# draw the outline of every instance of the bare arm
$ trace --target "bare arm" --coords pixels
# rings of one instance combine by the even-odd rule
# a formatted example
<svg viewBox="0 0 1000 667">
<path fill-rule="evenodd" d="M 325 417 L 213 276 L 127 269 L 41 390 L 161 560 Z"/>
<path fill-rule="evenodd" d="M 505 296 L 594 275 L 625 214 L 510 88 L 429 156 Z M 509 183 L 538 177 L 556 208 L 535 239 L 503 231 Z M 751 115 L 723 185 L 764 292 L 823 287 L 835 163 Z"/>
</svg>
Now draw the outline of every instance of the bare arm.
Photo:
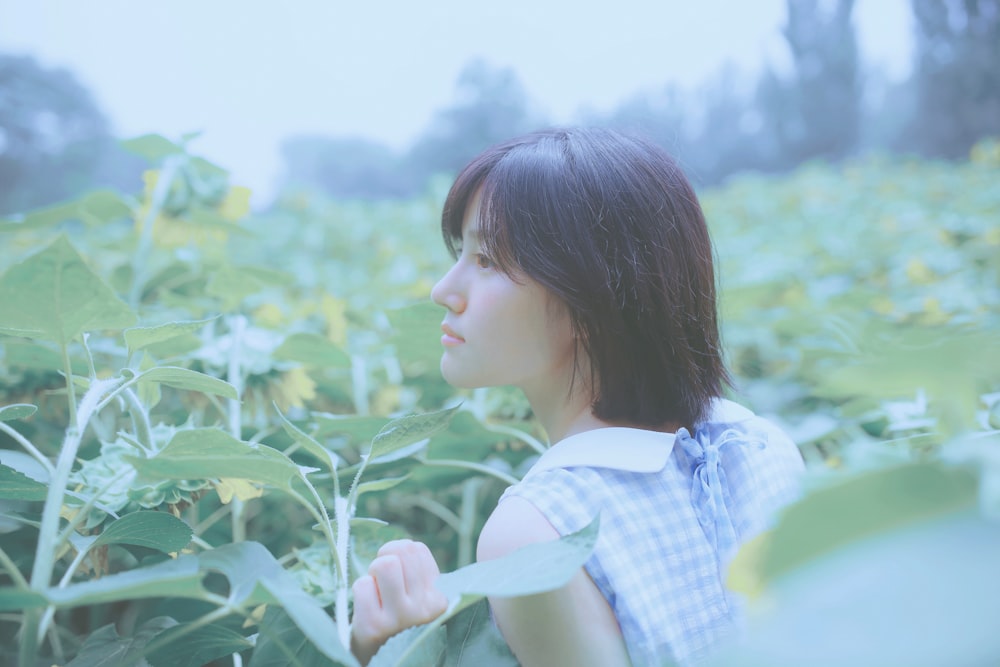
<svg viewBox="0 0 1000 667">
<path fill-rule="evenodd" d="M 513 653 L 524 667 L 539 667 L 559 664 L 601 667 L 627 667 L 630 663 L 617 620 L 604 597 L 582 567 L 565 587 L 551 592 L 520 598 L 489 598 L 495 619 Z M 527 544 L 556 540 L 560 535 L 531 503 L 513 496 L 501 503 L 489 518 L 479 539 L 477 557 L 479 561 L 499 558 Z"/>
</svg>

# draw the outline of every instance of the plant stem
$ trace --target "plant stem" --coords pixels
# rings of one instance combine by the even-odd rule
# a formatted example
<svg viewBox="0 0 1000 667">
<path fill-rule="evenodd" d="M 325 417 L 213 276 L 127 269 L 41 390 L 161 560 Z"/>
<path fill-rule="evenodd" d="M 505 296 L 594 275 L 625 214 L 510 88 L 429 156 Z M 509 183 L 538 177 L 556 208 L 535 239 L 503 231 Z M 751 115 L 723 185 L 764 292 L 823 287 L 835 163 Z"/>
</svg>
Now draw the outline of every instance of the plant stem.
<svg viewBox="0 0 1000 667">
<path fill-rule="evenodd" d="M 462 496 L 460 518 L 460 528 L 458 532 L 458 546 L 457 567 L 462 567 L 473 562 L 473 545 L 477 538 L 475 528 L 477 513 L 477 507 L 478 493 L 484 482 L 482 477 L 467 479 L 462 485 Z"/>
<path fill-rule="evenodd" d="M 148 269 L 150 252 L 152 245 L 154 224 L 160 213 L 168 195 L 175 176 L 186 156 L 182 155 L 173 155 L 165 159 L 152 194 L 149 208 L 143 222 L 140 236 L 133 263 L 133 278 L 128 300 L 130 306 L 134 309 L 138 307 L 147 278 L 146 274 Z"/>
<path fill-rule="evenodd" d="M 236 315 L 228 319 L 231 335 L 231 343 L 228 362 L 227 380 L 236 389 L 237 399 L 228 399 L 227 408 L 227 413 L 230 434 L 235 438 L 242 441 L 242 428 L 241 399 L 243 392 L 243 384 L 241 363 L 242 339 L 247 323 L 246 318 L 241 315 Z M 246 529 L 245 506 L 244 501 L 235 496 L 231 502 L 231 516 L 232 540 L 235 544 L 246 540 Z"/>
<path fill-rule="evenodd" d="M 516 428 L 498 424 L 491 424 L 483 422 L 484 427 L 488 430 L 494 432 L 509 435 L 525 443 L 540 454 L 544 453 L 548 448 L 538 440 L 526 432 Z"/>
<path fill-rule="evenodd" d="M 15 584 L 18 588 L 29 589 L 29 584 L 7 553 L 0 546 L 0 562 L 8 572 Z"/>
<path fill-rule="evenodd" d="M 151 431 L 151 426 L 147 412 L 136 394 L 129 388 L 124 388 L 120 391 L 124 397 L 129 409 L 135 431 L 136 438 L 148 452 L 153 452 L 153 441 Z"/>
</svg>

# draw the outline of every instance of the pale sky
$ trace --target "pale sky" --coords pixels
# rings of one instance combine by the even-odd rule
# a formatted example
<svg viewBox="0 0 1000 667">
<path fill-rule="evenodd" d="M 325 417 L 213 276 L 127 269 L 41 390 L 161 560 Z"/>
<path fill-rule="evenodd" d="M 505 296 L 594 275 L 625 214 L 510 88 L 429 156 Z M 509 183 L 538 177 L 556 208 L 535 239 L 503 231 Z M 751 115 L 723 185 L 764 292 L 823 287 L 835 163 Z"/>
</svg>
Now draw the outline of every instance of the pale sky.
<svg viewBox="0 0 1000 667">
<path fill-rule="evenodd" d="M 174 139 L 189 131 L 203 131 L 195 151 L 231 170 L 234 181 L 255 188 L 258 202 L 267 197 L 280 167 L 278 144 L 288 134 L 360 135 L 403 149 L 426 127 L 435 111 L 453 102 L 457 75 L 472 58 L 481 57 L 493 66 L 514 68 L 536 106 L 553 122 L 573 122 L 580 108 L 609 110 L 631 94 L 673 83 L 694 88 L 729 61 L 752 74 L 764 64 L 787 65 L 787 50 L 780 31 L 785 15 L 785 0 L 508 0 L 490 3 L 452 0 L 354 0 L 289 0 L 285 2 L 242 0 L 176 0 L 154 3 L 131 0 L 0 0 L 0 52 L 35 55 L 46 67 L 68 67 L 89 88 L 121 137 L 156 131 Z M 855 20 L 864 59 L 897 79 L 907 72 L 912 44 L 909 0 L 856 0 Z"/>
</svg>

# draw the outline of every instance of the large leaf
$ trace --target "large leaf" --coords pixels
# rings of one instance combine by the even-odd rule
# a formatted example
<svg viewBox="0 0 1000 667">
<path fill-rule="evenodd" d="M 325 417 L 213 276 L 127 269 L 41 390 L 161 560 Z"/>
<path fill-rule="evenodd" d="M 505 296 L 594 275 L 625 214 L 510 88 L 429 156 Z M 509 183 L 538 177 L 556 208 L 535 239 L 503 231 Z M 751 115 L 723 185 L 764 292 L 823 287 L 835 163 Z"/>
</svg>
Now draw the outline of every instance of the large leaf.
<svg viewBox="0 0 1000 667">
<path fill-rule="evenodd" d="M 268 484 L 281 489 L 289 489 L 292 480 L 302 475 L 298 466 L 281 452 L 264 445 L 255 445 L 240 441 L 220 429 L 203 428 L 178 431 L 164 448 L 150 459 L 130 458 L 137 470 L 146 477 L 173 479 L 206 479 L 229 478 L 248 480 Z"/>
<path fill-rule="evenodd" d="M 515 667 L 519 664 L 493 621 L 487 600 L 483 599 L 453 617 L 446 625 L 448 643 L 445 667 L 478 667 L 482 665 L 493 667 Z"/>
<path fill-rule="evenodd" d="M 997 631 L 997 620 L 1000 616 L 1000 576 L 996 575 L 1000 556 L 1000 526 L 968 511 L 950 513 L 904 525 L 842 545 L 775 579 L 753 614 L 741 640 L 724 649 L 710 664 L 714 667 L 790 667 L 802 665 L 824 665 L 936 667 L 940 665 L 996 665 L 1000 659 L 1000 635 Z"/>
<path fill-rule="evenodd" d="M 337 459 L 336 454 L 328 450 L 312 437 L 297 427 L 282 414 L 280 410 L 276 410 L 281 420 L 283 428 L 287 434 L 307 452 L 325 464 L 331 473 L 335 473 L 337 466 Z"/>
<path fill-rule="evenodd" d="M 147 621 L 130 637 L 120 637 L 114 623 L 104 626 L 93 632 L 87 637 L 74 659 L 68 663 L 65 667 L 134 667 L 140 663 L 145 646 L 158 634 L 176 625 L 177 621 L 168 617 L 157 617 Z"/>
<path fill-rule="evenodd" d="M 324 367 L 350 367 L 351 363 L 350 358 L 342 349 L 324 337 L 310 333 L 295 333 L 286 338 L 283 342 L 273 353 L 275 359 L 294 361 L 313 366 Z"/>
<path fill-rule="evenodd" d="M 34 414 L 37 410 L 36 406 L 29 404 L 13 404 L 0 407 L 0 421 L 8 421 L 24 419 Z"/>
<path fill-rule="evenodd" d="M 211 322 L 216 318 L 209 318 L 204 320 L 171 322 L 151 327 L 135 327 L 124 330 L 124 338 L 129 351 L 133 353 L 148 346 L 168 341 L 180 336 L 201 330 L 207 324 Z"/>
<path fill-rule="evenodd" d="M 261 623 L 259 638 L 248 667 L 338 667 L 341 663 L 332 661 L 321 653 L 309 640 L 288 614 L 279 608 L 269 606 Z"/>
<path fill-rule="evenodd" d="M 191 630 L 189 624 L 178 624 L 167 629 L 156 637 L 156 646 L 146 653 L 146 659 L 154 667 L 201 667 L 217 659 L 252 648 L 254 644 L 242 635 L 230 629 L 217 625 L 204 626 Z"/>
<path fill-rule="evenodd" d="M 436 586 L 451 599 L 461 596 L 515 597 L 535 594 L 561 588 L 586 563 L 596 543 L 599 530 L 599 520 L 597 516 L 589 525 L 574 533 L 566 535 L 555 541 L 528 545 L 502 558 L 474 563 L 453 572 L 442 574 Z"/>
<path fill-rule="evenodd" d="M 149 566 L 71 585 L 65 588 L 52 588 L 44 592 L 49 601 L 58 607 L 72 607 L 157 597 L 175 597 L 203 598 L 205 593 L 201 583 L 202 575 L 199 570 L 197 557 L 185 555 Z"/>
<path fill-rule="evenodd" d="M 823 554 L 860 539 L 931 517 L 975 506 L 977 495 L 975 476 L 964 470 L 929 463 L 910 465 L 874 472 L 849 479 L 837 485 L 814 492 L 785 511 L 779 524 L 767 541 L 764 560 L 759 564 L 759 575 L 763 584 Z"/>
<path fill-rule="evenodd" d="M 429 628 L 418 626 L 407 630 L 392 637 L 384 644 L 369 663 L 369 667 L 439 667 L 445 664 L 447 649 L 447 633 L 444 627 L 434 626 Z"/>
<path fill-rule="evenodd" d="M 357 665 L 357 661 L 338 640 L 336 626 L 317 601 L 302 590 L 292 576 L 283 569 L 266 548 L 254 541 L 223 546 L 200 555 L 202 566 L 223 572 L 230 581 L 230 598 L 244 605 L 254 605 L 264 603 L 279 603 L 304 634 L 321 653 L 331 659 L 352 666 Z"/>
<path fill-rule="evenodd" d="M 413 415 L 394 420 L 385 425 L 375 436 L 372 441 L 369 457 L 373 459 L 390 454 L 403 448 L 428 438 L 447 427 L 452 417 L 457 410 L 459 406 L 434 412 Z"/>
<path fill-rule="evenodd" d="M 179 552 L 191 541 L 192 529 L 183 521 L 166 512 L 141 511 L 127 514 L 109 524 L 97 538 L 93 546 L 113 544 L 124 544 L 147 547 L 166 553 Z"/>
<path fill-rule="evenodd" d="M 217 378 L 195 371 L 180 367 L 162 366 L 150 369 L 142 374 L 142 382 L 155 382 L 177 388 L 218 395 L 232 399 L 238 399 L 237 389 L 229 383 Z"/>
<path fill-rule="evenodd" d="M 157 163 L 169 156 L 182 153 L 182 148 L 159 134 L 147 134 L 121 141 L 122 147 L 131 152 L 140 155 L 152 163 Z"/>
<path fill-rule="evenodd" d="M 9 500 L 37 501 L 46 499 L 48 486 L 31 478 L 16 470 L 0 463 L 0 499 Z"/>
<path fill-rule="evenodd" d="M 0 312 L 4 313 L 4 327 L 30 332 L 29 337 L 53 340 L 59 343 L 67 343 L 82 332 L 106 329 L 122 329 L 135 323 L 135 315 L 101 278 L 91 270 L 65 236 L 59 236 L 48 247 L 9 269 L 0 280 Z"/>
</svg>

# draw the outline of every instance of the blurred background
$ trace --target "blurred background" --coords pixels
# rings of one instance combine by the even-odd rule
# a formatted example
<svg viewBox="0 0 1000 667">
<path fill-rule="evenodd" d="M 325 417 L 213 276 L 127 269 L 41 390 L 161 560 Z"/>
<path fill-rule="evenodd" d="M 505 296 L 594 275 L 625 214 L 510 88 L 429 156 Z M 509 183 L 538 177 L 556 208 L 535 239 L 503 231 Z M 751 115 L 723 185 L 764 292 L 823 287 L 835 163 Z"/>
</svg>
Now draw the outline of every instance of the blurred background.
<svg viewBox="0 0 1000 667">
<path fill-rule="evenodd" d="M 952 158 L 966 156 L 976 139 L 1000 132 L 1000 24 L 994 0 L 762 0 L 755 3 L 622 1 L 611 8 L 598 3 L 513 1 L 499 5 L 442 0 L 431 3 L 351 3 L 311 0 L 280 7 L 184 0 L 154 6 L 113 0 L 90 4 L 45 0 L 0 4 L 0 215 L 63 200 L 99 185 L 134 191 L 144 164 L 119 148 L 114 140 L 156 131 L 173 140 L 200 131 L 195 151 L 232 172 L 234 181 L 252 189 L 254 209 L 267 208 L 288 187 L 313 189 L 338 198 L 408 198 L 423 192 L 434 173 L 452 172 L 489 143 L 548 124 L 605 124 L 643 131 L 676 153 L 698 186 L 715 185 L 738 171 L 783 172 L 811 159 L 839 160 L 875 151 Z"/>
<path fill-rule="evenodd" d="M 312 475 L 330 508 L 361 468 L 372 439 L 394 417 L 462 404 L 447 429 L 370 467 L 351 528 L 352 578 L 385 540 L 407 535 L 428 543 L 445 571 L 471 563 L 478 533 L 502 492 L 532 466 L 546 438 L 521 394 L 506 388 L 466 391 L 447 386 L 439 373 L 441 308 L 429 302 L 430 288 L 450 264 L 438 228 L 449 176 L 490 143 L 548 124 L 602 124 L 643 132 L 675 154 L 697 188 L 717 249 L 724 345 L 736 382 L 733 398 L 780 424 L 799 446 L 808 466 L 806 499 L 786 514 L 771 536 L 741 552 L 728 581 L 754 599 L 760 623 L 725 665 L 997 665 L 1000 592 L 1000 278 L 1000 0 L 622 0 L 609 4 L 554 0 L 275 3 L 0 0 L 0 407 L 0 537 L 7 571 L 27 571 L 57 543 L 35 529 L 42 491 L 9 484 L 57 459 L 75 412 L 74 385 L 149 372 L 127 412 L 108 406 L 84 432 L 68 488 L 124 513 L 157 509 L 183 515 L 201 549 L 250 540 L 261 542 L 323 606 L 346 589 L 332 578 L 333 547 L 316 531 L 317 519 L 256 469 L 242 472 L 240 503 L 225 498 L 214 475 L 199 481 L 140 475 L 126 457 L 138 440 L 161 457 L 176 433 L 225 425 L 233 438 L 274 448 L 304 467 L 341 460 L 339 471 Z M 59 612 L 49 664 L 96 665 L 132 638 L 92 644 L 94 630 L 115 617 L 123 638 L 159 614 L 193 624 L 205 609 L 151 599 L 122 610 L 116 601 Z M 0 613 L 0 664 L 13 664 L 21 617 Z M 125 572 L 150 555 L 114 547 L 92 571 Z M 235 624 L 238 644 L 217 646 L 217 657 L 240 650 L 255 629 Z M 87 532 L 113 524 L 104 509 L 87 513 Z M 240 400 L 202 395 L 224 378 Z M 321 444 L 303 450 L 286 417 Z M 84 560 L 52 571 L 70 580 Z M 249 665 L 267 664 L 264 642 Z M 189 664 L 172 654 L 152 664 Z"/>
</svg>

